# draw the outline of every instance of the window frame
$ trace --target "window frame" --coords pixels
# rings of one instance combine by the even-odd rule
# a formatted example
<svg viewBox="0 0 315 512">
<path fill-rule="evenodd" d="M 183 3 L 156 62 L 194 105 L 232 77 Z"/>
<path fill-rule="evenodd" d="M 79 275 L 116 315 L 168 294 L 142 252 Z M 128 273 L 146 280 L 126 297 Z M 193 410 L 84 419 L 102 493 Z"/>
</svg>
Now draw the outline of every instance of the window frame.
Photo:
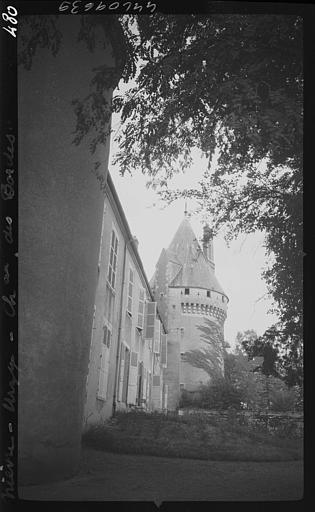
<svg viewBox="0 0 315 512">
<path fill-rule="evenodd" d="M 119 244 L 119 237 L 116 229 L 114 225 L 112 225 L 111 235 L 110 239 L 109 256 L 108 263 L 107 278 L 107 282 L 113 291 L 115 292 L 116 280 L 118 264 Z M 113 234 L 114 236 L 114 246 L 113 243 Z M 113 257 L 111 252 L 113 249 Z M 113 264 L 115 260 L 115 266 Z M 111 260 L 112 257 L 112 262 Z"/>
<path fill-rule="evenodd" d="M 134 295 L 135 277 L 135 271 L 130 264 L 128 268 L 129 270 L 128 282 L 127 293 L 127 312 L 131 317 L 132 315 L 133 299 Z M 130 292 L 130 286 L 131 288 L 131 295 Z M 132 279 L 131 281 L 131 277 L 132 275 Z"/>
<path fill-rule="evenodd" d="M 145 289 L 141 287 L 139 289 L 138 309 L 137 319 L 137 323 L 136 327 L 142 331 L 144 329 L 145 309 L 146 300 L 145 299 Z M 140 325 L 139 318 L 142 317 L 142 322 Z M 142 312 L 140 312 L 140 306 L 142 303 Z M 141 294 L 143 294 L 143 298 L 141 300 Z"/>
</svg>

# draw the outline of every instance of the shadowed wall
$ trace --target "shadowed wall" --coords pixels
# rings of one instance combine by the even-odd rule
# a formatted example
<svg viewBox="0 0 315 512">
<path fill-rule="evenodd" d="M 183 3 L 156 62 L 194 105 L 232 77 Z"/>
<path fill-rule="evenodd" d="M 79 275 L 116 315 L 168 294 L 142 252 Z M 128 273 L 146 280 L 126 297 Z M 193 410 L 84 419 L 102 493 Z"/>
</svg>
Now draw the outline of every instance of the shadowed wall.
<svg viewBox="0 0 315 512">
<path fill-rule="evenodd" d="M 57 26 L 62 34 L 62 44 L 55 58 L 48 49 L 37 48 L 31 69 L 27 70 L 20 66 L 18 72 L 19 148 L 19 411 L 19 484 L 32 483 L 61 478 L 73 474 L 79 461 L 84 396 L 97 276 L 97 268 L 104 197 L 97 179 L 91 171 L 96 160 L 101 161 L 100 172 L 106 174 L 109 149 L 109 139 L 106 145 L 99 146 L 92 158 L 86 139 L 79 147 L 72 144 L 76 122 L 72 101 L 76 98 L 83 99 L 89 92 L 94 67 L 113 63 L 109 42 L 104 49 L 106 38 L 103 27 L 97 26 L 96 46 L 93 52 L 88 51 L 85 43 L 77 41 L 80 19 L 74 16 L 59 16 Z M 108 99 L 112 92 L 106 91 Z"/>
</svg>

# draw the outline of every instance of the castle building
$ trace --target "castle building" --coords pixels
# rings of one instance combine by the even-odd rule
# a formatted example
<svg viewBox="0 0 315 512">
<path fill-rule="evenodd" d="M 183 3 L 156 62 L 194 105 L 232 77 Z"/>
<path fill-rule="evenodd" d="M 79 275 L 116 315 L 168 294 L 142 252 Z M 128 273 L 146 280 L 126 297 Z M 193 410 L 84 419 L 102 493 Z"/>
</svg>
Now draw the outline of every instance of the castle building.
<svg viewBox="0 0 315 512">
<path fill-rule="evenodd" d="M 109 135 L 90 152 L 96 134 L 93 128 L 77 146 L 74 140 L 78 118 L 73 100 L 84 102 L 95 93 L 95 69 L 117 70 L 117 81 L 124 67 L 124 56 L 117 50 L 124 42 L 124 34 L 116 17 L 86 16 L 43 16 L 43 22 L 56 27 L 56 34 L 62 34 L 62 42 L 56 55 L 44 45 L 35 45 L 31 54 L 28 47 L 42 29 L 36 18 L 25 16 L 18 40 L 18 53 L 25 61 L 18 71 L 19 253 L 19 333 L 18 356 L 19 381 L 18 404 L 18 485 L 36 484 L 72 476 L 79 468 L 82 430 L 92 424 L 101 423 L 116 410 L 140 407 L 146 410 L 165 409 L 167 405 L 167 391 L 163 379 L 166 362 L 166 332 L 139 257 L 136 241 L 132 235 L 108 172 L 110 140 Z M 93 52 L 84 37 L 79 37 L 87 17 L 91 23 L 95 37 Z M 103 87 L 102 93 L 109 105 L 112 97 L 112 88 Z"/>
<path fill-rule="evenodd" d="M 217 351 L 219 346 L 218 368 L 213 369 L 220 374 L 224 374 L 223 355 L 224 350 L 223 341 L 223 332 L 227 311 L 228 298 L 219 283 L 214 273 L 215 269 L 213 250 L 213 241 L 210 229 L 206 224 L 204 228 L 203 241 L 201 247 L 191 226 L 186 211 L 185 216 L 178 229 L 168 249 L 163 249 L 158 260 L 155 272 L 151 282 L 152 290 L 168 332 L 168 366 L 165 371 L 164 381 L 168 391 L 168 409 L 175 409 L 178 405 L 182 390 L 189 392 L 196 392 L 202 384 L 206 384 L 212 376 L 198 365 L 191 364 L 184 356 L 193 351 L 202 351 L 206 348 L 211 350 L 211 338 L 210 345 L 206 345 L 201 331 L 211 324 L 220 335 L 217 346 L 212 349 Z"/>
<path fill-rule="evenodd" d="M 131 233 L 129 226 L 109 172 L 103 193 L 105 197 L 98 265 L 98 280 L 95 297 L 88 370 L 86 382 L 86 391 L 83 429 L 87 430 L 91 425 L 101 423 L 118 410 L 128 411 L 132 408 L 139 408 L 149 411 L 166 409 L 167 403 L 167 389 L 162 381 L 166 365 L 166 348 L 167 338 L 165 328 L 152 294 L 138 251 L 138 241 Z"/>
</svg>

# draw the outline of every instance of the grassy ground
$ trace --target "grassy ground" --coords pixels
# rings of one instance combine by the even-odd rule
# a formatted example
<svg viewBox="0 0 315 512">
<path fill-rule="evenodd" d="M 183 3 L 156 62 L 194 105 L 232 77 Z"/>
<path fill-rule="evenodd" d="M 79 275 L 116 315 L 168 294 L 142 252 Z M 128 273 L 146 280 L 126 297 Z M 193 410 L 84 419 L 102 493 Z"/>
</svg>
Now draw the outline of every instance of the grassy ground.
<svg viewBox="0 0 315 512">
<path fill-rule="evenodd" d="M 166 416 L 161 414 L 150 414 L 135 412 L 120 413 L 113 419 L 101 426 L 91 428 L 83 437 L 83 445 L 94 449 L 117 453 L 151 455 L 166 457 L 173 457 L 219 461 L 275 461 L 300 460 L 303 456 L 303 449 L 302 440 L 285 438 L 265 432 L 253 430 L 246 426 L 238 425 L 231 416 L 230 421 L 219 421 L 214 419 L 195 417 Z"/>
<path fill-rule="evenodd" d="M 146 502 L 154 502 L 158 505 L 163 501 L 197 501 L 197 510 L 203 500 L 208 510 L 207 501 L 274 501 L 301 500 L 303 495 L 303 461 L 263 462 L 248 462 L 197 460 L 110 453 L 85 447 L 82 451 L 81 471 L 75 476 L 63 481 L 24 487 L 19 487 L 19 497 L 24 500 L 67 501 L 135 501 L 135 504 L 129 503 L 128 510 L 147 510 Z M 194 510 L 195 505 L 188 506 L 188 510 Z M 175 510 L 182 508 L 175 505 Z"/>
</svg>

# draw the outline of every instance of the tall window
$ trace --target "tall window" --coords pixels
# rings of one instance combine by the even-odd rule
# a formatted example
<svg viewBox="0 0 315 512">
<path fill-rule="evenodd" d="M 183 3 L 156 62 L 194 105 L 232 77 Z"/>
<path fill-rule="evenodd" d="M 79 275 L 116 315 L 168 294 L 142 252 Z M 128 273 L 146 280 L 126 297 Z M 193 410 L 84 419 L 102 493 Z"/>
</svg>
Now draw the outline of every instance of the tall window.
<svg viewBox="0 0 315 512">
<path fill-rule="evenodd" d="M 120 363 L 119 386 L 119 392 L 118 394 L 119 400 L 126 403 L 127 402 L 128 392 L 129 375 L 130 359 L 130 350 L 124 345 L 122 345 L 121 352 Z"/>
<path fill-rule="evenodd" d="M 105 297 L 105 310 L 104 315 L 106 319 L 109 323 L 113 323 L 114 306 L 115 296 L 113 291 L 109 285 L 106 286 Z"/>
<path fill-rule="evenodd" d="M 108 373 L 109 369 L 109 351 L 103 340 L 100 357 L 99 378 L 98 386 L 97 397 L 103 400 L 106 400 L 107 396 Z"/>
<path fill-rule="evenodd" d="M 156 308 L 156 302 L 147 302 L 146 305 L 146 313 L 145 334 L 145 339 L 153 339 L 154 337 L 155 328 Z"/>
<path fill-rule="evenodd" d="M 118 239 L 116 234 L 114 230 L 112 230 L 111 240 L 110 253 L 109 265 L 108 272 L 108 281 L 112 288 L 115 289 L 116 279 L 117 262 L 118 246 Z"/>
<path fill-rule="evenodd" d="M 115 294 L 112 288 L 112 282 L 108 282 L 106 286 L 105 295 L 104 320 L 103 331 L 103 338 L 101 348 L 100 358 L 99 377 L 97 397 L 100 399 L 105 400 L 107 399 L 107 391 L 109 371 L 109 360 L 110 348 L 112 337 L 112 325 L 114 313 L 114 308 Z M 112 260 L 115 264 L 115 271 L 116 269 L 116 260 Z M 117 251 L 116 253 L 116 259 L 117 257 Z M 115 274 L 111 274 L 112 277 Z M 114 285 L 116 283 L 113 281 Z"/>
<path fill-rule="evenodd" d="M 129 348 L 131 346 L 132 330 L 132 320 L 128 313 L 126 313 L 125 323 L 124 330 L 124 337 L 125 341 Z"/>
<path fill-rule="evenodd" d="M 134 274 L 132 269 L 129 269 L 129 276 L 128 293 L 128 297 L 127 310 L 130 315 L 132 314 L 132 300 L 133 294 L 134 278 Z"/>
<path fill-rule="evenodd" d="M 139 330 L 136 327 L 135 332 L 135 339 L 134 348 L 135 352 L 139 353 L 140 351 L 140 346 L 141 338 Z"/>
<path fill-rule="evenodd" d="M 139 304 L 138 313 L 137 326 L 139 329 L 143 329 L 144 317 L 144 290 L 142 289 L 140 289 L 139 296 Z"/>
<path fill-rule="evenodd" d="M 161 364 L 165 367 L 167 367 L 167 335 L 165 334 L 161 334 Z"/>
<path fill-rule="evenodd" d="M 160 341 L 161 343 L 160 333 L 161 325 L 159 319 L 156 318 L 155 321 L 154 341 L 154 353 L 159 354 L 160 352 Z"/>
</svg>

